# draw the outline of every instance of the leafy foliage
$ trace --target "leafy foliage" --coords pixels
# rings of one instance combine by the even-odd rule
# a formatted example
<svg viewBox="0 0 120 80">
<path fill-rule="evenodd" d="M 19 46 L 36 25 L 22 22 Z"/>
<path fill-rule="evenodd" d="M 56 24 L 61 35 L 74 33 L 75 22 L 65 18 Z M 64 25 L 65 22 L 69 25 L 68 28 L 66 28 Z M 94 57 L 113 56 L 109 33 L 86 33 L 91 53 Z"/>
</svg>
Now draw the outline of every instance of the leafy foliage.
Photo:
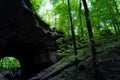
<svg viewBox="0 0 120 80">
<path fill-rule="evenodd" d="M 104 29 L 106 30 L 102 30 L 100 33 L 101 36 L 108 36 L 113 35 L 113 34 L 110 29 Z"/>
<path fill-rule="evenodd" d="M 1 59 L 0 62 L 0 68 L 11 69 L 11 68 L 20 67 L 20 63 L 19 62 L 16 58 L 12 57 L 5 57 Z"/>
<path fill-rule="evenodd" d="M 39 12 L 38 11 L 41 6 L 40 4 L 42 3 L 42 0 L 30 0 L 31 4 L 35 6 L 32 6 L 32 8 L 35 12 Z"/>
</svg>

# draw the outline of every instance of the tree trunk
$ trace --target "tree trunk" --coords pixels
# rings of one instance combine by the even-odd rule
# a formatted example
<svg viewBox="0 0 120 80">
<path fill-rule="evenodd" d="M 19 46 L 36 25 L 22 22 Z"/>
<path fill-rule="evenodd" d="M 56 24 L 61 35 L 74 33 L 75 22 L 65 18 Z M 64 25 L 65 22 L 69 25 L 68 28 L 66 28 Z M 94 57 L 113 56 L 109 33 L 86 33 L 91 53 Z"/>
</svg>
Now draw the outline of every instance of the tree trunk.
<svg viewBox="0 0 120 80">
<path fill-rule="evenodd" d="M 117 14 L 119 14 L 119 10 L 115 0 L 113 0 L 113 2 L 115 6 L 115 8 L 117 12 Z"/>
<path fill-rule="evenodd" d="M 72 18 L 70 6 L 70 1 L 68 0 L 68 3 L 69 15 L 71 27 L 72 39 L 73 39 L 74 51 L 75 55 L 77 55 L 77 51 L 76 46 L 75 37 L 74 26 L 72 20 Z"/>
<path fill-rule="evenodd" d="M 76 42 L 74 41 L 76 41 L 75 37 L 74 26 L 72 20 L 72 16 L 70 6 L 70 1 L 68 0 L 68 5 L 69 15 L 71 27 L 72 38 L 74 47 L 74 54 L 77 55 L 77 53 Z M 77 57 L 75 61 L 77 64 L 78 59 L 77 61 Z"/>
<path fill-rule="evenodd" d="M 56 23 L 56 11 L 54 17 L 55 15 L 55 29 L 57 25 Z"/>
<path fill-rule="evenodd" d="M 116 11 L 118 16 L 120 15 L 118 7 L 115 0 L 113 0 L 113 2 L 115 6 Z M 117 23 L 116 23 L 118 26 L 118 31 L 120 31 L 119 25 L 119 21 L 117 16 L 116 19 L 117 17 Z"/>
<path fill-rule="evenodd" d="M 115 23 L 118 22 L 116 18 L 115 17 L 113 9 L 110 4 L 109 4 L 107 0 L 105 0 L 106 2 L 106 4 L 110 12 L 112 20 L 112 23 L 116 34 L 118 34 L 118 29 L 117 31 L 118 25 Z"/>
<path fill-rule="evenodd" d="M 82 38 L 84 36 L 83 31 L 82 23 L 82 19 L 81 6 L 81 0 L 79 2 L 79 11 L 80 23 L 80 27 L 79 25 L 80 29 L 81 34 L 80 34 Z"/>
<path fill-rule="evenodd" d="M 87 28 L 89 36 L 91 48 L 92 56 L 93 65 L 94 69 L 95 77 L 94 75 L 95 79 L 96 80 L 98 80 L 98 75 L 96 67 L 96 51 L 94 38 L 92 30 L 91 23 L 89 17 L 89 11 L 87 5 L 86 0 L 82 0 L 85 12 L 85 16 L 86 20 Z"/>
</svg>

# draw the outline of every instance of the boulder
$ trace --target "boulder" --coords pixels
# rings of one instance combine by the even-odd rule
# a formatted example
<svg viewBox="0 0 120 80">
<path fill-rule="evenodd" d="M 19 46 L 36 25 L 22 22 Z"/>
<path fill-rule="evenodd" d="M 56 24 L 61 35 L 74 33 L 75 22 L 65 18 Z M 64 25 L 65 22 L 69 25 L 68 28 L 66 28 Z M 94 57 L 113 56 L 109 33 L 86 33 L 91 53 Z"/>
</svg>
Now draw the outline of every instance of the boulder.
<svg viewBox="0 0 120 80">
<path fill-rule="evenodd" d="M 0 38 L 0 58 L 2 58 L 6 56 L 11 56 L 16 58 L 20 61 L 22 72 L 22 77 L 25 79 L 29 78 L 39 71 L 44 69 L 48 67 L 58 61 L 58 56 L 56 53 L 56 39 L 58 38 L 57 34 L 56 36 L 52 36 L 51 31 L 48 24 L 47 24 L 38 17 L 38 15 L 34 14 L 31 9 L 30 6 L 29 0 L 0 0 Z M 51 48 L 53 49 L 54 47 L 53 53 L 51 49 Z M 54 57 L 52 60 L 51 56 Z"/>
</svg>

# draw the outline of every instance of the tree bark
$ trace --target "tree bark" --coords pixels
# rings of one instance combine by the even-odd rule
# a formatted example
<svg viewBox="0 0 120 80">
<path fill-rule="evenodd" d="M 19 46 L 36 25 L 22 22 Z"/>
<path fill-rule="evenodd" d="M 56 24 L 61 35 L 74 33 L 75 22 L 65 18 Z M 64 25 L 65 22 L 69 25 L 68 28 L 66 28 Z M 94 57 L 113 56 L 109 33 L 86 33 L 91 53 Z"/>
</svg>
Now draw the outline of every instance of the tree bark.
<svg viewBox="0 0 120 80">
<path fill-rule="evenodd" d="M 115 0 L 113 0 L 113 4 L 114 3 L 117 14 L 119 17 L 120 13 L 118 7 Z M 117 19 L 117 23 L 116 23 L 118 26 L 118 31 L 120 31 L 120 30 L 119 26 L 120 28 L 119 23 L 118 17 L 116 17 Z"/>
<path fill-rule="evenodd" d="M 86 0 L 82 0 L 85 12 L 85 16 L 86 20 L 87 28 L 89 36 L 90 44 L 92 54 L 92 58 L 94 70 L 95 76 L 94 75 L 95 79 L 96 80 L 98 80 L 98 75 L 96 67 L 96 51 L 94 38 L 92 30 L 91 23 L 89 17 L 89 11 L 87 5 Z"/>
<path fill-rule="evenodd" d="M 68 9 L 70 21 L 71 27 L 72 38 L 73 42 L 74 50 L 75 57 L 77 54 L 76 41 L 75 37 L 74 26 L 72 21 L 72 17 L 70 5 L 70 1 L 68 0 Z M 76 57 L 75 61 L 76 65 L 76 71 L 78 67 L 78 59 Z"/>
<path fill-rule="evenodd" d="M 77 54 L 77 50 L 76 46 L 75 37 L 74 26 L 72 20 L 72 16 L 70 6 L 70 1 L 68 0 L 68 5 L 69 15 L 71 27 L 72 38 L 74 47 L 74 52 L 76 56 Z"/>
<path fill-rule="evenodd" d="M 82 24 L 82 19 L 81 6 L 81 0 L 79 2 L 79 11 L 80 23 L 80 28 L 81 34 L 80 34 L 82 38 L 84 36 L 83 32 L 84 34 Z"/>
<path fill-rule="evenodd" d="M 115 8 L 117 12 L 117 14 L 120 14 L 119 11 L 118 7 L 115 0 L 113 0 L 113 2 L 115 6 Z"/>
<path fill-rule="evenodd" d="M 108 8 L 111 15 L 112 21 L 112 22 L 116 35 L 118 34 L 118 29 L 117 31 L 118 25 L 115 23 L 118 22 L 116 18 L 115 17 L 113 9 L 113 7 L 109 4 L 107 0 L 105 0 L 106 2 L 106 4 Z"/>
</svg>

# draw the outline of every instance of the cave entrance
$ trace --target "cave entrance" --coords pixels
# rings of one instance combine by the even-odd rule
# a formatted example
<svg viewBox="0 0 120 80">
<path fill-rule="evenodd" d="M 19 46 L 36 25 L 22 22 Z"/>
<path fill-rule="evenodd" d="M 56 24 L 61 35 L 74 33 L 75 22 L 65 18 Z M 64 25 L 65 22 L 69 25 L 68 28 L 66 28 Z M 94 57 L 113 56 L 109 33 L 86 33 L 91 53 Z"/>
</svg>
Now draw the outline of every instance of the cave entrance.
<svg viewBox="0 0 120 80">
<path fill-rule="evenodd" d="M 9 69 L 21 67 L 19 60 L 14 57 L 7 56 L 0 59 L 0 68 L 7 69 Z"/>
</svg>

